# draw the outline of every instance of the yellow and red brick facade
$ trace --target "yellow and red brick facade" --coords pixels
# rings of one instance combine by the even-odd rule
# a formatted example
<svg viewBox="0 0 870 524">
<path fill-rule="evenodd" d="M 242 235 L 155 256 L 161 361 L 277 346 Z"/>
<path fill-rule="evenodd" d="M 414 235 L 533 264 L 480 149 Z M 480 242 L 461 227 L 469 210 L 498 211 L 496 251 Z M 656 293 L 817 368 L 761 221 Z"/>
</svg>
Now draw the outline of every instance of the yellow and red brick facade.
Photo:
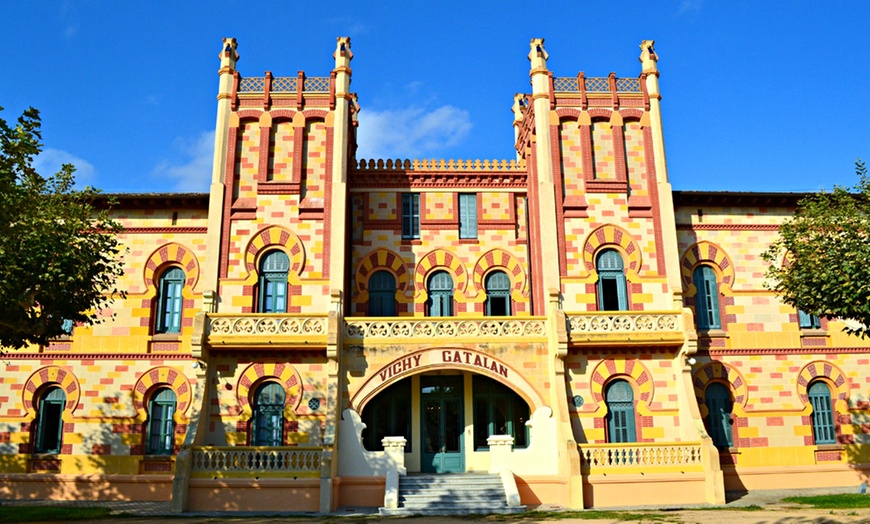
<svg viewBox="0 0 870 524">
<path fill-rule="evenodd" d="M 641 45 L 642 72 L 636 77 L 555 77 L 547 68 L 543 40 L 533 40 L 529 56 L 532 92 L 514 99 L 515 161 L 356 159 L 357 97 L 350 90 L 350 39 L 339 38 L 329 77 L 241 77 L 235 40 L 226 38 L 222 47 L 214 162 L 209 194 L 119 195 L 113 214 L 124 225 L 125 273 L 117 285 L 127 293 L 98 314 L 105 322 L 75 330 L 47 346 L 5 351 L 0 386 L 0 498 L 171 500 L 174 509 L 332 510 L 341 505 L 384 506 L 390 468 L 409 473 L 429 470 L 427 400 L 434 384 L 450 384 L 459 410 L 458 454 L 450 472 L 511 472 L 523 503 L 583 507 L 651 503 L 723 503 L 725 490 L 858 485 L 870 472 L 870 344 L 843 333 L 838 319 L 801 327 L 797 312 L 764 288 L 763 251 L 795 208 L 800 195 L 672 191 L 662 139 L 657 57 L 650 40 Z M 517 400 L 530 441 L 503 454 L 479 442 L 481 386 Z M 373 407 L 406 402 L 410 414 L 404 452 L 369 449 L 360 439 L 361 419 L 374 432 Z M 154 454 L 148 441 L 156 393 L 173 394 L 170 454 Z M 63 391 L 58 449 L 42 453 L 37 443 L 47 391 Z M 729 392 L 730 446 L 714 442 L 708 393 L 716 383 Z M 160 328 L 166 308 L 162 277 L 175 267 L 183 272 L 177 329 Z M 277 312 L 263 312 L 268 299 L 265 260 L 276 252 L 282 258 L 282 304 Z M 616 382 L 627 384 L 631 439 L 617 439 L 612 420 L 618 408 L 608 393 Z M 817 443 L 818 412 L 808 390 L 821 383 L 830 394 L 831 439 Z M 268 385 L 282 399 L 269 430 L 281 437 L 264 447 L 260 392 Z M 447 274 L 449 313 L 433 317 L 433 276 Z M 715 276 L 715 297 L 696 287 L 696 270 L 703 265 Z M 697 323 L 701 301 L 719 314 L 715 327 Z M 622 267 L 603 268 L 602 253 L 615 253 Z M 388 293 L 374 287 L 375 274 L 393 282 Z M 383 314 L 374 296 L 395 304 L 393 314 Z M 476 234 L 461 233 L 468 216 L 474 216 Z M 415 215 L 403 207 L 411 195 L 420 208 Z M 504 275 L 499 304 L 492 282 Z"/>
</svg>

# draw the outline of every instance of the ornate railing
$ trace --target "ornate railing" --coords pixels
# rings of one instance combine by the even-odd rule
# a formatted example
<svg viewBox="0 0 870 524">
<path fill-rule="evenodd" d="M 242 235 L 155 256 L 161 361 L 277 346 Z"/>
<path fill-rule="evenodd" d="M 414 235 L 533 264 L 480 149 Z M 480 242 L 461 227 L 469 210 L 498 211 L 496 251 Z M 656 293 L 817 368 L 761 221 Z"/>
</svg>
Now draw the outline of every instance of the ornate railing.
<svg viewBox="0 0 870 524">
<path fill-rule="evenodd" d="M 420 159 L 377 159 L 360 159 L 356 167 L 357 171 L 391 171 L 395 170 L 400 171 L 412 170 L 419 171 L 461 171 L 484 172 L 525 172 L 526 166 L 524 161 L 510 160 L 488 160 Z"/>
<path fill-rule="evenodd" d="M 546 337 L 546 322 L 544 318 L 508 319 L 475 319 L 431 318 L 415 320 L 393 319 L 357 319 L 350 318 L 346 320 L 345 335 L 347 339 L 427 338 L 451 338 L 455 337 L 476 338 L 542 339 Z"/>
<path fill-rule="evenodd" d="M 609 77 L 584 77 L 584 90 L 588 93 L 604 93 L 611 92 L 610 81 Z M 554 90 L 558 92 L 576 92 L 580 91 L 577 77 L 554 77 L 553 82 Z M 616 92 L 641 93 L 642 90 L 639 78 L 616 78 Z"/>
<path fill-rule="evenodd" d="M 314 476 L 319 474 L 322 450 L 318 447 L 197 447 L 192 450 L 191 471 L 195 473 L 204 472 L 220 476 L 230 473 L 285 473 L 289 476 Z"/>
<path fill-rule="evenodd" d="M 237 93 L 262 93 L 265 89 L 265 77 L 244 77 L 239 80 Z M 273 77 L 271 83 L 270 92 L 274 93 L 281 92 L 296 92 L 298 88 L 298 77 Z M 330 77 L 305 77 L 303 83 L 303 91 L 308 92 L 329 92 L 330 84 Z"/>
<path fill-rule="evenodd" d="M 208 343 L 212 345 L 279 344 L 314 344 L 325 343 L 328 327 L 327 315 L 322 316 L 283 314 L 208 314 Z"/>
<path fill-rule="evenodd" d="M 633 340 L 648 342 L 657 340 L 670 342 L 682 340 L 682 314 L 678 312 L 601 312 L 567 313 L 569 336 L 572 342 L 596 341 L 600 342 L 604 338 L 610 339 Z"/>
<path fill-rule="evenodd" d="M 605 468 L 620 469 L 654 468 L 671 469 L 675 467 L 697 468 L 703 466 L 702 448 L 700 442 L 689 442 L 685 443 L 647 444 L 612 444 L 590 445 L 584 444 L 578 445 L 581 456 L 582 467 L 589 470 Z"/>
</svg>

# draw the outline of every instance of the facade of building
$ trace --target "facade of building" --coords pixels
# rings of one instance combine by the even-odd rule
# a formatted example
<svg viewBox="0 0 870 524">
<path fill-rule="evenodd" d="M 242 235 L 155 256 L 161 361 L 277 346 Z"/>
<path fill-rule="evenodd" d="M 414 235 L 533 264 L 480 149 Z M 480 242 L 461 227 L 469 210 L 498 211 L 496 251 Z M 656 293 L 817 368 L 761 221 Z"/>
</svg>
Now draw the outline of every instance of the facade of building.
<svg viewBox="0 0 870 524">
<path fill-rule="evenodd" d="M 124 225 L 126 298 L 115 301 L 104 324 L 77 328 L 48 346 L 5 352 L 0 383 L 0 498 L 172 500 L 173 509 L 331 510 L 342 505 L 386 506 L 402 474 L 498 472 L 524 505 L 548 503 L 574 507 L 724 502 L 724 490 L 858 485 L 870 471 L 870 344 L 840 331 L 843 325 L 794 310 L 763 288 L 765 264 L 759 256 L 795 208 L 799 194 L 673 192 L 667 178 L 656 54 L 651 40 L 641 43 L 641 73 L 635 77 L 555 77 L 548 69 L 543 40 L 532 40 L 529 56 L 531 91 L 513 100 L 516 159 L 500 161 L 365 160 L 356 158 L 357 101 L 350 89 L 352 56 L 349 39 L 339 37 L 329 77 L 240 77 L 235 39 L 222 42 L 212 184 L 208 194 L 121 195 L 113 213 Z"/>
</svg>

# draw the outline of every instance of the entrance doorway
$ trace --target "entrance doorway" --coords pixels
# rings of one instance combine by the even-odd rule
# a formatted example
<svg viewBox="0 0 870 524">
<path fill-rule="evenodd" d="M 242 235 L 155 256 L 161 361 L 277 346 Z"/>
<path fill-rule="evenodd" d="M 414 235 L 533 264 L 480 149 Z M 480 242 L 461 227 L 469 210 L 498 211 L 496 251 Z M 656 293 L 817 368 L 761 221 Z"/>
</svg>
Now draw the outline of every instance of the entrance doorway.
<svg viewBox="0 0 870 524">
<path fill-rule="evenodd" d="M 464 428 L 463 389 L 463 376 L 421 376 L 420 381 L 421 391 L 422 437 L 421 471 L 431 473 L 456 473 L 465 471 L 465 465 L 463 435 Z"/>
</svg>

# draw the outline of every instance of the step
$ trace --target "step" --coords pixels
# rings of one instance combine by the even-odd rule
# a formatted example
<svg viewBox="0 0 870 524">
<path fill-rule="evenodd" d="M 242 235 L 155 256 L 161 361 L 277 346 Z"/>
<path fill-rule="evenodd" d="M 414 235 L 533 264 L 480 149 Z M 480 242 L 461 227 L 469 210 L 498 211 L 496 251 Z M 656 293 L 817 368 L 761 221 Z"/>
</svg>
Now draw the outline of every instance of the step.
<svg viewBox="0 0 870 524">
<path fill-rule="evenodd" d="M 497 514 L 519 514 L 525 512 L 526 506 L 509 507 L 505 505 L 501 507 L 482 507 L 477 505 L 473 506 L 464 507 L 456 505 L 448 505 L 446 506 L 432 506 L 425 508 L 404 508 L 404 507 L 393 509 L 379 508 L 379 514 L 382 516 L 402 516 L 421 515 L 425 516 L 444 515 Z"/>
<path fill-rule="evenodd" d="M 508 507 L 502 482 L 500 476 L 468 474 L 446 475 L 415 475 L 400 477 L 398 500 L 400 507 L 394 509 L 380 508 L 379 513 L 383 516 L 441 515 L 496 514 L 517 514 L 525 511 L 525 506 Z"/>
</svg>

